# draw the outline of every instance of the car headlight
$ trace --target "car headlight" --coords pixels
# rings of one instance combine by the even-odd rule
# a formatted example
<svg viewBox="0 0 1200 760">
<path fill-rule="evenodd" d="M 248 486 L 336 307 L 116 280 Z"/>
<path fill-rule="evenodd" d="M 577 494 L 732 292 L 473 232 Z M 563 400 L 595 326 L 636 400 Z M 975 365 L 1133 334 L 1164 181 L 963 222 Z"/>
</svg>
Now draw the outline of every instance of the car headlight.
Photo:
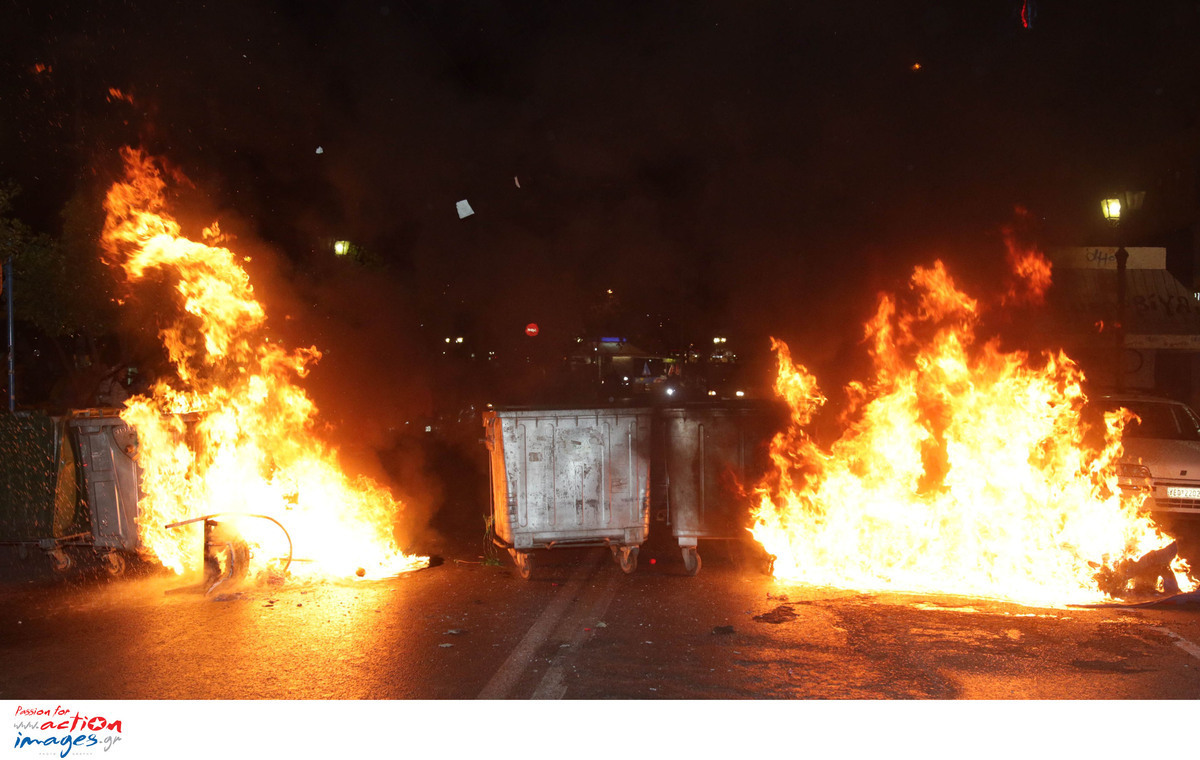
<svg viewBox="0 0 1200 760">
<path fill-rule="evenodd" d="M 1140 464 L 1126 463 L 1117 463 L 1117 476 L 1132 479 L 1150 479 L 1151 475 L 1150 470 L 1145 466 Z"/>
</svg>

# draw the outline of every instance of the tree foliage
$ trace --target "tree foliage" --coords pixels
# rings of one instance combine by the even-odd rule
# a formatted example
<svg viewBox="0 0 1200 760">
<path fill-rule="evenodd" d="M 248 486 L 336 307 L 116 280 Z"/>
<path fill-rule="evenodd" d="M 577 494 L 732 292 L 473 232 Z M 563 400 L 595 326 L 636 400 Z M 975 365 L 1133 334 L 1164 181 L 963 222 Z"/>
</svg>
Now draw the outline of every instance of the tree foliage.
<svg viewBox="0 0 1200 760">
<path fill-rule="evenodd" d="M 12 259 L 14 270 L 14 309 L 17 320 L 31 324 L 48 336 L 59 337 L 78 334 L 97 336 L 111 332 L 115 321 L 114 278 L 100 256 L 99 239 L 102 217 L 99 204 L 92 201 L 85 192 L 77 193 L 68 203 L 62 213 L 62 234 L 57 238 L 33 230 L 12 215 L 12 202 L 20 190 L 15 185 L 8 183 L 0 186 L 0 254 L 5 260 Z"/>
</svg>

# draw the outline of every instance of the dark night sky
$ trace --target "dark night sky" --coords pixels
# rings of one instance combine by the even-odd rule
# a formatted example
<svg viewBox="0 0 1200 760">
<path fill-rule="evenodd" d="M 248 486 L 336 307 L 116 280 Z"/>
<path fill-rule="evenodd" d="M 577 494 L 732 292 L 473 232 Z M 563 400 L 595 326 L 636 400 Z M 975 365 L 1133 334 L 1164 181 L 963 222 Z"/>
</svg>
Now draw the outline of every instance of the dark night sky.
<svg viewBox="0 0 1200 760">
<path fill-rule="evenodd" d="M 1190 240 L 1197 209 L 1200 5 L 1194 2 L 1036 2 L 1033 28 L 1021 26 L 1021 0 L 878 2 L 522 2 L 411 0 L 315 4 L 262 0 L 235 2 L 69 3 L 51 1 L 3 5 L 0 175 L 23 186 L 22 215 L 52 232 L 57 210 L 70 195 L 113 176 L 117 145 L 140 144 L 182 169 L 232 230 L 282 252 L 279 277 L 362 331 L 382 323 L 400 344 L 415 330 L 466 330 L 488 345 L 518 345 L 522 325 L 536 319 L 548 341 L 572 336 L 605 289 L 614 288 L 628 314 L 664 314 L 685 339 L 705 340 L 720 328 L 757 350 L 771 333 L 805 343 L 814 363 L 838 354 L 844 336 L 855 336 L 878 288 L 893 287 L 912 265 L 943 255 L 985 282 L 996 275 L 1001 249 L 998 232 L 1019 203 L 1031 209 L 1044 243 L 1092 244 L 1105 232 L 1096 213 L 1102 192 L 1135 184 L 1147 190 L 1148 237 Z M 353 239 L 387 263 L 337 297 L 317 296 L 318 284 L 352 277 L 329 271 L 318 241 L 332 235 Z M 477 215 L 459 221 L 454 203 L 468 198 Z M 131 94 L 134 105 L 108 99 L 109 86 Z"/>
</svg>

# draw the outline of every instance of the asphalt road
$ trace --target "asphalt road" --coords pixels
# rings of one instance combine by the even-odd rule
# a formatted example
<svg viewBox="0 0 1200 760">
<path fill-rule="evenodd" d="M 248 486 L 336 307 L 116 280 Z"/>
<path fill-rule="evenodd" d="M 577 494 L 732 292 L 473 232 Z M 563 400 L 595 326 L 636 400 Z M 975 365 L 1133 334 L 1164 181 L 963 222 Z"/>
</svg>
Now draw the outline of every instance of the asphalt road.
<svg viewBox="0 0 1200 760">
<path fill-rule="evenodd" d="M 832 589 L 781 585 L 763 574 L 757 553 L 734 542 L 702 542 L 703 570 L 688 578 L 677 550 L 667 544 L 646 546 L 636 572 L 624 575 L 605 549 L 542 551 L 532 580 L 520 580 L 505 557 L 500 565 L 484 564 L 477 547 L 461 546 L 436 567 L 382 581 L 299 583 L 249 588 L 212 596 L 164 593 L 182 582 L 159 574 L 115 581 L 86 576 L 68 582 L 1 567 L 7 578 L 0 586 L 0 700 L 120 699 L 616 699 L 661 700 L 766 699 L 1200 699 L 1200 609 L 1040 609 L 977 599 L 856 593 Z"/>
</svg>

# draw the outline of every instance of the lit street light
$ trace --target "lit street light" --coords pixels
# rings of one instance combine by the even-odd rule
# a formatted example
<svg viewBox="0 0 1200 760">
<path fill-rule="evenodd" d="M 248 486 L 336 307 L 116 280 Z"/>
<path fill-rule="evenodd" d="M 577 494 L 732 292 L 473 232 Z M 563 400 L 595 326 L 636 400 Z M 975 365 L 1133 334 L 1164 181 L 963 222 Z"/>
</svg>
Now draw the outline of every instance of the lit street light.
<svg viewBox="0 0 1200 760">
<path fill-rule="evenodd" d="M 1123 367 L 1125 347 L 1125 328 L 1127 265 L 1129 254 L 1123 244 L 1125 235 L 1118 235 L 1118 249 L 1116 253 L 1117 286 L 1117 312 L 1114 328 L 1114 370 L 1115 388 L 1118 392 L 1123 389 Z M 1102 200 L 1102 212 L 1106 220 L 1115 227 L 1120 226 L 1123 216 L 1127 223 L 1129 215 L 1140 210 L 1145 197 L 1145 191 L 1127 191 L 1122 194 Z"/>
</svg>

